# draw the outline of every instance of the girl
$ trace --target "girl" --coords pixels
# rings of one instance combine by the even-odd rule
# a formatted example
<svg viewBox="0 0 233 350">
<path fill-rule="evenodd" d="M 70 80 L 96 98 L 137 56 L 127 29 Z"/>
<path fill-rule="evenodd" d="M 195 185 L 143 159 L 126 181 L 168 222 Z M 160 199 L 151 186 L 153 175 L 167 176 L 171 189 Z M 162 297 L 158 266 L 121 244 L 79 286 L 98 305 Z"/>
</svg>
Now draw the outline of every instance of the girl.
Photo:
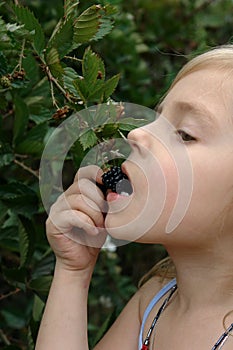
<svg viewBox="0 0 233 350">
<path fill-rule="evenodd" d="M 88 350 L 87 327 L 87 304 L 88 288 L 99 251 L 98 248 L 78 244 L 63 234 L 70 234 L 72 229 L 78 227 L 82 233 L 103 243 L 105 238 L 105 229 L 118 239 L 132 240 L 139 225 L 142 230 L 147 219 L 151 219 L 143 209 L 147 202 L 153 203 L 152 208 L 156 213 L 157 207 L 156 195 L 166 183 L 166 196 L 163 208 L 157 220 L 153 220 L 144 232 L 136 237 L 136 241 L 143 243 L 163 244 L 175 265 L 176 279 L 162 281 L 154 275 L 142 286 L 129 302 L 108 332 L 96 346 L 94 350 L 134 350 L 138 349 L 169 350 L 196 350 L 233 349 L 233 160 L 233 46 L 229 45 L 211 50 L 193 59 L 180 71 L 159 107 L 159 113 L 163 114 L 149 125 L 131 131 L 128 136 L 132 150 L 130 157 L 124 162 L 122 170 L 128 175 L 134 192 L 128 197 L 110 193 L 107 197 L 109 209 L 106 218 L 102 215 L 105 199 L 103 195 L 93 182 L 102 183 L 102 171 L 95 166 L 81 167 L 74 182 L 52 207 L 47 223 L 47 236 L 56 256 L 56 264 L 54 277 L 37 340 L 36 350 Z M 179 176 L 174 159 L 170 154 L 169 148 L 178 153 L 185 147 L 192 169 L 192 189 L 190 199 L 181 220 L 168 231 L 168 223 L 179 194 Z M 157 176 L 158 168 L 163 176 Z M 169 147 L 163 142 L 166 137 Z M 169 123 L 173 128 L 165 128 Z"/>
</svg>

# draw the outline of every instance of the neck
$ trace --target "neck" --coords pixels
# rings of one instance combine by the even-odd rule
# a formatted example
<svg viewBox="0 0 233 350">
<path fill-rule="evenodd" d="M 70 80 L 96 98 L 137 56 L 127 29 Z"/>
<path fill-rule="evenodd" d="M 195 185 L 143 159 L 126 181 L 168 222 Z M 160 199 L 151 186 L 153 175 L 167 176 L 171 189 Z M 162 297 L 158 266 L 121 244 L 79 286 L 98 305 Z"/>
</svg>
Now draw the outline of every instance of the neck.
<svg viewBox="0 0 233 350">
<path fill-rule="evenodd" d="M 177 250 L 173 251 L 168 249 L 169 254 L 173 260 L 176 267 L 177 275 L 177 280 L 179 295 L 178 300 L 182 309 L 199 309 L 203 307 L 214 307 L 226 305 L 233 305 L 233 254 L 228 251 L 221 251 L 221 249 L 200 251 L 200 248 L 197 251 L 183 250 L 179 252 Z"/>
</svg>

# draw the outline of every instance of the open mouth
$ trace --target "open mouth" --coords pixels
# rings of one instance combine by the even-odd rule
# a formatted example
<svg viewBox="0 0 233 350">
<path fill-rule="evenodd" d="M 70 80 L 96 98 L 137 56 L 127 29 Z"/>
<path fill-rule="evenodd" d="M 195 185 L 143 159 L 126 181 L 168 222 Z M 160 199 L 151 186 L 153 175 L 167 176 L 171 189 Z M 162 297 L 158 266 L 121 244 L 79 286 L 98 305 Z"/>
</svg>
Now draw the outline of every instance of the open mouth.
<svg viewBox="0 0 233 350">
<path fill-rule="evenodd" d="M 123 196 L 129 196 L 132 194 L 133 190 L 132 186 L 129 180 L 127 174 L 123 173 L 121 167 L 117 166 L 113 166 L 111 169 L 102 175 L 102 180 L 106 190 L 109 189 L 113 192 L 117 193 Z"/>
</svg>

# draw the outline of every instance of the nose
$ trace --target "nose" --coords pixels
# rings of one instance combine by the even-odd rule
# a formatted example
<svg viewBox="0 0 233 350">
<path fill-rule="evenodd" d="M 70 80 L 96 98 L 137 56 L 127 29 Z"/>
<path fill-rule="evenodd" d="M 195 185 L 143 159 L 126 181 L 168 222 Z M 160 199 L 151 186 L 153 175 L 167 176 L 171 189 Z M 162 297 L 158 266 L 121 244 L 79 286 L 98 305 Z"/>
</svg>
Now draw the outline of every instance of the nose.
<svg viewBox="0 0 233 350">
<path fill-rule="evenodd" d="M 151 143 L 149 134 L 145 127 L 138 127 L 140 128 L 133 129 L 133 130 L 129 132 L 127 137 L 130 142 L 130 145 L 133 147 L 131 148 L 135 147 L 139 149 L 139 150 L 143 148 L 148 149 L 150 149 Z"/>
</svg>

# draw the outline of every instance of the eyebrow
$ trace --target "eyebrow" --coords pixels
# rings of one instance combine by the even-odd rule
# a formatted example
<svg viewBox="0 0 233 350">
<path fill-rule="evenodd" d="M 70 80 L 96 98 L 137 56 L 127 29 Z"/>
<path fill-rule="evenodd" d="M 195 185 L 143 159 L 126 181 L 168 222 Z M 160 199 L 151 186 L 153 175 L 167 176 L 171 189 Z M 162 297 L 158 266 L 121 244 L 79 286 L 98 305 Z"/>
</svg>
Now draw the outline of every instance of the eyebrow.
<svg viewBox="0 0 233 350">
<path fill-rule="evenodd" d="M 213 114 L 204 104 L 200 103 L 192 103 L 184 101 L 175 101 L 173 109 L 176 111 L 181 111 L 187 113 L 191 113 L 195 115 L 195 119 L 198 119 L 199 122 L 204 125 L 211 128 L 219 126 L 215 116 Z M 163 103 L 159 104 L 155 109 L 157 113 L 161 114 L 163 109 Z"/>
</svg>

